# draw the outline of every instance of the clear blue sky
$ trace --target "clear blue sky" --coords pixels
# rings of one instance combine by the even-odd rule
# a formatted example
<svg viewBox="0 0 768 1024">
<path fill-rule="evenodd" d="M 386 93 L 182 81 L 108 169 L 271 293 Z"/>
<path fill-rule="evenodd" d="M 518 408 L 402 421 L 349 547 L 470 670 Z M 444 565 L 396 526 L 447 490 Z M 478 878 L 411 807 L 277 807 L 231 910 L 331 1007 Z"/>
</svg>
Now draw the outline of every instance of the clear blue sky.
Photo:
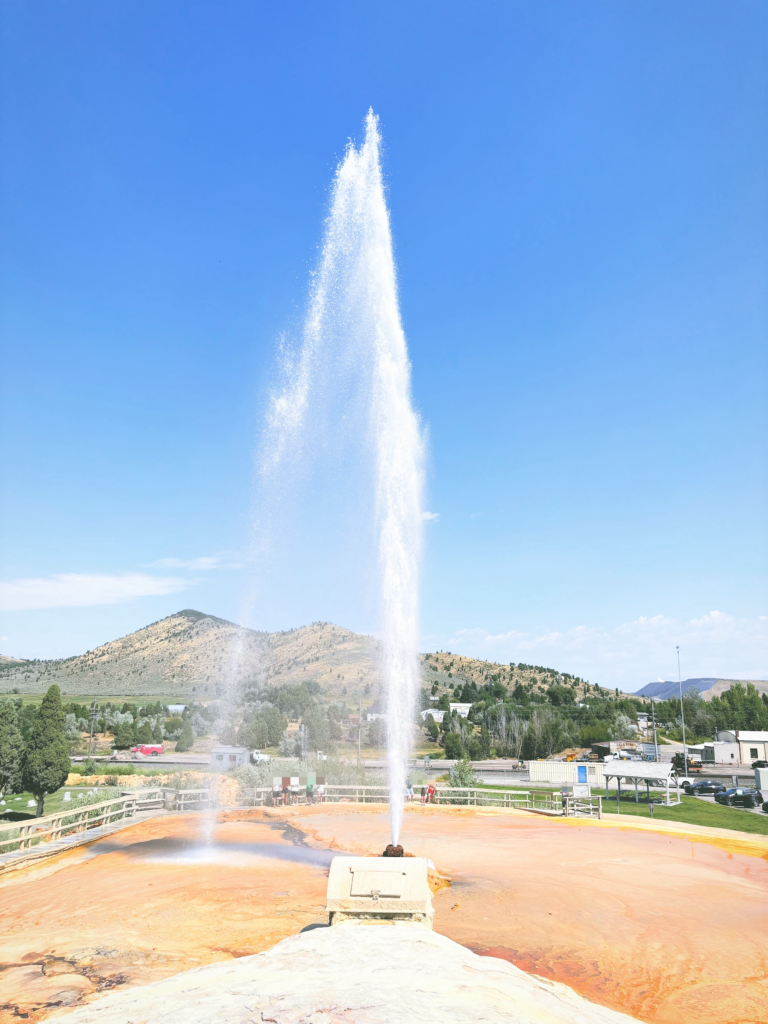
<svg viewBox="0 0 768 1024">
<path fill-rule="evenodd" d="M 73 655 L 187 606 L 235 619 L 240 611 L 252 481 L 252 454 L 278 335 L 300 323 L 335 166 L 370 105 L 380 114 L 403 312 L 413 363 L 414 398 L 430 434 L 429 509 L 423 597 L 424 647 L 549 665 L 630 689 L 676 673 L 675 644 L 683 649 L 683 675 L 767 676 L 766 415 L 768 8 L 761 2 L 390 2 L 386 3 L 132 2 L 6 0 L 2 7 L 1 242 L 0 653 L 29 657 Z M 326 618 L 365 632 L 376 628 L 366 608 L 318 562 L 305 590 L 289 577 L 255 610 L 253 625 L 275 630 Z"/>
</svg>

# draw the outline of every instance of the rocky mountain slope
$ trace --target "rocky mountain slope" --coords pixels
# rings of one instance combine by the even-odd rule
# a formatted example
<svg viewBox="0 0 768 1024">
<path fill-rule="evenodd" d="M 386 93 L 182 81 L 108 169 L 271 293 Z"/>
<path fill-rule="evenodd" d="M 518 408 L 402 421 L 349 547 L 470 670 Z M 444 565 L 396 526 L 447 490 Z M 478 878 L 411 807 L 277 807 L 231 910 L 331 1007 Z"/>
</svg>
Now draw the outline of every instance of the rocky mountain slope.
<svg viewBox="0 0 768 1024">
<path fill-rule="evenodd" d="M 257 678 L 266 683 L 294 683 L 313 680 L 334 696 L 347 688 L 368 684 L 368 692 L 373 694 L 379 682 L 376 641 L 329 623 L 317 623 L 294 630 L 271 634 L 248 629 L 219 618 L 187 609 L 79 656 L 61 660 L 0 662 L 0 693 L 37 694 L 56 682 L 67 696 L 160 696 L 183 699 L 214 699 L 231 679 Z"/>
<path fill-rule="evenodd" d="M 365 707 L 375 702 L 380 691 L 379 644 L 373 637 L 358 634 L 331 623 L 319 622 L 289 631 L 273 633 L 255 631 L 188 608 L 115 641 L 70 659 L 43 661 L 0 660 L 0 693 L 39 694 L 54 682 L 70 697 L 161 697 L 171 700 L 209 700 L 221 695 L 231 680 L 256 679 L 266 684 L 292 684 L 311 681 L 319 683 L 329 698 L 354 700 L 362 690 Z M 541 691 L 553 684 L 572 686 L 577 697 L 585 694 L 585 683 L 566 673 L 527 665 L 502 665 L 443 652 L 422 655 L 422 675 L 425 685 L 438 684 L 438 693 L 470 681 L 480 686 L 489 681 L 500 681 L 511 689 L 519 682 L 532 691 Z"/>
</svg>

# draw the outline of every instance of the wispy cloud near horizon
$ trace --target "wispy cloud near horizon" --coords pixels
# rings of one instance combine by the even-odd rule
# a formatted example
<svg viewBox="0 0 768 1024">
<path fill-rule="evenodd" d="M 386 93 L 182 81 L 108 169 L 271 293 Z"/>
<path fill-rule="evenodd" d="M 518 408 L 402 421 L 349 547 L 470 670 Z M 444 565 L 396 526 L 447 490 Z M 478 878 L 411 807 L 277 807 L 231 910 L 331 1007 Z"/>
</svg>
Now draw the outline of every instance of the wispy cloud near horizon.
<svg viewBox="0 0 768 1024">
<path fill-rule="evenodd" d="M 193 580 L 167 576 L 158 576 L 137 572 L 129 572 L 122 574 L 84 574 L 78 573 L 56 574 L 46 577 L 0 581 L 0 611 L 14 611 L 62 607 L 103 605 L 123 603 L 140 597 L 161 596 L 180 592 L 195 584 Z"/>
<path fill-rule="evenodd" d="M 184 559 L 172 557 L 162 558 L 149 564 L 148 568 L 175 569 L 186 569 L 196 571 L 210 571 L 218 569 L 238 569 L 244 567 L 241 561 L 232 561 L 229 556 L 221 555 L 214 556 L 202 556 L 189 559 Z"/>
<path fill-rule="evenodd" d="M 680 645 L 684 678 L 706 677 L 760 679 L 768 675 L 768 616 L 739 618 L 714 610 L 697 618 L 681 621 L 661 615 L 647 616 L 609 628 L 581 625 L 566 630 L 537 633 L 512 630 L 494 634 L 479 627 L 457 630 L 445 643 L 447 649 L 494 661 L 542 664 L 573 673 L 606 686 L 617 686 L 632 691 L 657 678 L 676 678 L 676 645 Z"/>
</svg>

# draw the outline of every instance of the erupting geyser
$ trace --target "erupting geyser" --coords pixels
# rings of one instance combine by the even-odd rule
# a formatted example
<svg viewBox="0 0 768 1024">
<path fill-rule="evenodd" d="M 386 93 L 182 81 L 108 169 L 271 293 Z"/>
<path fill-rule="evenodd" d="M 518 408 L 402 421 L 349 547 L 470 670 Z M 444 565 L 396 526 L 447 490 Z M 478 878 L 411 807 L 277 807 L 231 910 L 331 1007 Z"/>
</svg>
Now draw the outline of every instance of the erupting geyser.
<svg viewBox="0 0 768 1024">
<path fill-rule="evenodd" d="M 266 493 L 278 489 L 285 462 L 300 456 L 313 437 L 312 402 L 334 402 L 339 421 L 362 416 L 367 466 L 373 481 L 383 667 L 387 697 L 387 738 L 392 846 L 397 845 L 403 817 L 407 759 L 410 753 L 414 704 L 419 681 L 418 646 L 419 570 L 422 538 L 423 442 L 419 421 L 411 402 L 410 365 L 400 316 L 391 235 L 379 157 L 380 139 L 377 117 L 368 111 L 364 144 L 358 149 L 351 143 L 336 173 L 320 263 L 313 283 L 300 351 L 285 369 L 285 380 L 272 396 L 260 457 L 261 482 Z"/>
</svg>

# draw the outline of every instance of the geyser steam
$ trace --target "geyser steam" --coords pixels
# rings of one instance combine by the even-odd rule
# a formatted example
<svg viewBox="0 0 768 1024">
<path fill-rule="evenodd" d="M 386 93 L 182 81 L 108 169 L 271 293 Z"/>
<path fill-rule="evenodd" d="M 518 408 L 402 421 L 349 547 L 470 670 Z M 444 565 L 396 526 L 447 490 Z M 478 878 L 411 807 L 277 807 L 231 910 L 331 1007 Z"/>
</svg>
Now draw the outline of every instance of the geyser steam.
<svg viewBox="0 0 768 1024">
<path fill-rule="evenodd" d="M 397 845 L 402 823 L 407 760 L 410 751 L 415 699 L 420 676 L 417 656 L 420 560 L 422 536 L 423 438 L 411 400 L 410 365 L 400 316 L 390 228 L 379 159 L 380 138 L 376 116 L 367 113 L 365 141 L 359 149 L 350 144 L 335 177 L 320 263 L 314 278 L 300 351 L 286 366 L 283 383 L 272 395 L 260 457 L 261 483 L 266 491 L 278 490 L 286 462 L 298 459 L 308 446 L 316 426 L 311 417 L 312 402 L 330 401 L 343 407 L 338 423 L 347 418 L 365 419 L 364 449 L 373 484 L 384 678 L 387 692 L 387 734 L 392 843 Z"/>
</svg>

